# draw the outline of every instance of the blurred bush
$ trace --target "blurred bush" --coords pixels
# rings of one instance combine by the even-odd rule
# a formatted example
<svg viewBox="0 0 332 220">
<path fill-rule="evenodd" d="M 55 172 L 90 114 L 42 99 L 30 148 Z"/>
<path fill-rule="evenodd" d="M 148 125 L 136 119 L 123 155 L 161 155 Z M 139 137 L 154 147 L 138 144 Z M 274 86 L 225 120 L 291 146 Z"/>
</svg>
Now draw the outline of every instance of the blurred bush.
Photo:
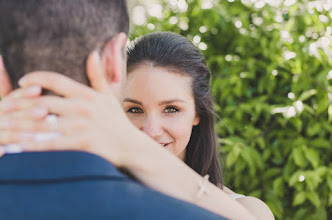
<svg viewBox="0 0 332 220">
<path fill-rule="evenodd" d="M 157 31 L 173 31 L 185 36 L 200 48 L 204 54 L 213 75 L 212 90 L 215 100 L 215 107 L 220 118 L 215 126 L 218 132 L 220 145 L 220 157 L 223 162 L 226 185 L 237 192 L 260 198 L 268 204 L 277 219 L 332 219 L 332 150 L 331 146 L 332 136 L 332 89 L 331 85 L 332 73 L 331 19 L 332 15 L 332 0 L 315 1 L 300 0 L 230 0 L 226 1 L 206 0 L 170 0 L 148 5 L 145 9 L 137 4 L 133 9 L 132 18 L 135 24 L 132 28 L 131 38 Z"/>
</svg>

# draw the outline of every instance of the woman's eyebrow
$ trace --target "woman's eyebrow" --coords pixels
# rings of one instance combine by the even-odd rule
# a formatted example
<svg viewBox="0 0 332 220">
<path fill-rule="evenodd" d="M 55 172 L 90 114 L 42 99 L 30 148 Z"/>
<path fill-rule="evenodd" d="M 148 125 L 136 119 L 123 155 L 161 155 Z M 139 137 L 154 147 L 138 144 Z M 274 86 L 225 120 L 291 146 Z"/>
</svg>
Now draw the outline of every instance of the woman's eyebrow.
<svg viewBox="0 0 332 220">
<path fill-rule="evenodd" d="M 159 102 L 159 106 L 164 105 L 171 104 L 175 102 L 187 103 L 183 100 L 181 99 L 170 99 L 172 100 L 167 100 Z"/>
<path fill-rule="evenodd" d="M 140 105 L 141 105 L 143 104 L 139 101 L 133 99 L 127 98 L 126 98 L 122 101 L 124 102 L 128 102 Z"/>
</svg>

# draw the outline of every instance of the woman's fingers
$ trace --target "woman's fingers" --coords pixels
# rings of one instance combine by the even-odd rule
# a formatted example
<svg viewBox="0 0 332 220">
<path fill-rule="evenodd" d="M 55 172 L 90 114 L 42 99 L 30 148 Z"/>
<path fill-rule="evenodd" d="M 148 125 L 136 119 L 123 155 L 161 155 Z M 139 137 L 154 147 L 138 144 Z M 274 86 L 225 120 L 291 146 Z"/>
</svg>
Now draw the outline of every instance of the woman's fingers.
<svg viewBox="0 0 332 220">
<path fill-rule="evenodd" d="M 26 142 L 35 140 L 35 134 L 34 134 L 31 132 L 14 132 L 6 130 L 2 130 L 0 133 L 0 145 L 6 145 L 10 144 Z"/>
<path fill-rule="evenodd" d="M 36 101 L 36 99 L 31 99 L 17 98 L 15 99 L 5 100 L 2 102 L 0 102 L 0 114 L 1 118 L 0 119 L 8 117 L 14 115 L 21 115 L 25 117 L 32 118 L 37 118 L 44 117 L 47 112 L 48 112 L 46 108 L 42 107 L 42 103 Z"/>
<path fill-rule="evenodd" d="M 31 120 L 27 119 L 18 121 L 14 119 L 13 120 L 7 119 L 5 121 L 3 120 L 0 121 L 0 132 L 22 132 L 26 131 L 33 132 L 46 132 L 51 130 L 50 127 L 45 120 Z"/>
<path fill-rule="evenodd" d="M 47 109 L 48 113 L 60 116 L 70 116 L 74 115 L 75 116 L 83 114 L 83 110 L 80 110 L 83 108 L 80 100 L 74 99 L 67 99 L 55 96 L 42 96 L 32 100 L 22 100 L 23 104 L 24 102 L 28 102 L 30 101 L 31 106 L 34 107 L 41 107 Z M 34 109 L 31 110 L 34 111 Z"/>
<path fill-rule="evenodd" d="M 26 143 L 38 143 L 41 141 L 47 141 L 47 139 L 54 137 L 54 136 L 58 138 L 58 136 L 63 137 L 70 137 L 75 134 L 84 132 L 85 131 L 80 132 L 80 130 L 73 130 L 75 127 L 60 118 L 57 121 L 56 129 L 44 120 L 36 121 L 25 121 L 18 124 L 13 125 L 7 129 L 0 129 L 0 145 L 16 144 L 20 144 L 25 146 Z"/>
<path fill-rule="evenodd" d="M 43 133 L 55 132 L 60 133 L 65 136 L 68 136 L 85 133 L 90 130 L 91 123 L 90 121 L 80 117 L 57 117 L 55 122 L 50 123 L 47 119 L 45 120 L 30 120 L 24 118 L 20 120 L 11 120 L 6 118 L 6 121 L 0 119 L 0 144 L 7 144 L 19 142 L 26 138 L 31 138 L 33 139 L 38 136 L 40 132 Z M 28 136 L 25 134 L 29 134 Z"/>
<path fill-rule="evenodd" d="M 90 88 L 84 85 L 79 83 L 68 77 L 58 73 L 45 71 L 37 71 L 35 72 L 29 73 L 19 80 L 19 85 L 24 88 L 30 86 L 34 85 L 38 85 L 45 89 L 49 90 L 61 96 L 69 98 L 75 98 L 92 99 L 94 91 Z"/>
<path fill-rule="evenodd" d="M 0 116 L 0 129 L 6 129 L 5 125 L 6 126 L 10 127 L 9 122 L 13 124 L 17 124 L 23 121 L 29 121 L 45 119 L 45 118 L 48 114 L 48 110 L 46 108 L 40 107 L 36 106 L 38 107 L 34 107 L 22 110 L 16 110 L 12 112 L 1 113 Z"/>
<path fill-rule="evenodd" d="M 4 100 L 12 99 L 17 98 L 23 97 L 28 98 L 36 97 L 41 95 L 42 89 L 40 86 L 36 85 L 34 85 L 24 88 L 20 88 L 13 91 L 6 96 Z"/>
<path fill-rule="evenodd" d="M 39 142 L 27 142 L 23 144 L 23 151 L 55 151 L 76 150 L 81 150 L 79 151 L 87 150 L 87 141 L 85 141 L 84 137 L 80 136 L 60 136 L 60 137 L 45 141 Z"/>
<path fill-rule="evenodd" d="M 80 116 L 84 117 L 91 116 L 94 106 L 89 102 L 77 99 L 67 99 L 55 96 L 42 96 L 32 99 L 19 98 L 3 101 L 5 102 L 0 102 L 0 113 L 1 119 L 6 119 L 10 118 L 15 115 L 22 119 L 37 119 L 41 118 L 45 116 L 45 112 L 61 116 Z M 13 117 L 17 119 L 18 117 Z"/>
</svg>

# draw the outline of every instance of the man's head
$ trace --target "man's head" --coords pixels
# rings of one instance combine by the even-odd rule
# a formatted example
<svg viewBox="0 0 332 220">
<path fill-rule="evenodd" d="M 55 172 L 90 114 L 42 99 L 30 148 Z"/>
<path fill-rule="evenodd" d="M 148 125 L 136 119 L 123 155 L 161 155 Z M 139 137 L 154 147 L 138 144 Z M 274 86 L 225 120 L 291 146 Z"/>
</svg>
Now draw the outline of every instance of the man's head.
<svg viewBox="0 0 332 220">
<path fill-rule="evenodd" d="M 62 73 L 82 83 L 88 84 L 85 69 L 87 56 L 95 50 L 100 50 L 100 57 L 105 73 L 110 81 L 114 78 L 119 79 L 119 77 L 112 75 L 114 71 L 118 74 L 125 74 L 125 52 L 126 34 L 128 33 L 129 23 L 126 1 L 124 0 L 13 0 L 0 0 L 0 50 L 3 57 L 5 66 L 8 72 L 13 88 L 18 88 L 17 82 L 25 73 L 37 70 L 46 70 Z"/>
</svg>

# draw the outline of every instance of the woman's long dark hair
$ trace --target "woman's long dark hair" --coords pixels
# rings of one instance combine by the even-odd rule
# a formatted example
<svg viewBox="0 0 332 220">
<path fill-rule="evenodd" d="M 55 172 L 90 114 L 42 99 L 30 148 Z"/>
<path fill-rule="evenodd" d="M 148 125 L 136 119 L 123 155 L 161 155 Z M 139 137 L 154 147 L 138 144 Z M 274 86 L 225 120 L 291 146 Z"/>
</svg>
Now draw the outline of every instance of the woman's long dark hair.
<svg viewBox="0 0 332 220">
<path fill-rule="evenodd" d="M 210 87 L 211 75 L 203 55 L 192 43 L 183 36 L 170 32 L 159 32 L 146 35 L 136 40 L 128 49 L 128 57 L 127 68 L 129 74 L 136 68 L 145 63 L 150 63 L 156 67 L 161 67 L 178 74 L 183 74 L 192 78 L 192 88 L 195 104 L 196 112 L 200 119 L 200 123 L 193 127 L 191 137 L 186 149 L 185 163 L 202 176 L 209 174 L 211 182 L 219 187 L 223 186 L 222 174 L 217 152 L 216 135 L 214 127 L 215 121 L 215 114 L 213 104 L 213 99 L 210 92 Z"/>
</svg>

